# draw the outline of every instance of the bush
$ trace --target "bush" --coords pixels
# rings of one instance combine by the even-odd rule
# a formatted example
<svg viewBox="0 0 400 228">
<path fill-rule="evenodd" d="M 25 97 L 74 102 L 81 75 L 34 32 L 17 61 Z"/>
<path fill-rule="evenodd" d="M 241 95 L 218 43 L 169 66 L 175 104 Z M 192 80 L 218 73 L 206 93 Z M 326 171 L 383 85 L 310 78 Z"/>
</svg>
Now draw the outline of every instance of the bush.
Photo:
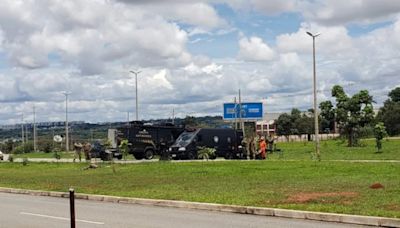
<svg viewBox="0 0 400 228">
<path fill-rule="evenodd" d="M 124 159 L 125 161 L 127 158 L 129 150 L 128 145 L 129 143 L 127 139 L 123 139 L 125 140 L 122 140 L 119 146 L 119 148 L 122 152 Z"/>
<path fill-rule="evenodd" d="M 207 159 L 214 157 L 215 155 L 216 150 L 213 148 L 203 147 L 199 147 L 198 150 L 198 158 L 203 159 L 209 160 Z"/>
<path fill-rule="evenodd" d="M 23 158 L 22 165 L 25 166 L 28 164 L 28 158 L 24 157 L 26 158 Z"/>
<path fill-rule="evenodd" d="M 53 147 L 53 142 L 48 140 L 49 141 L 44 141 L 39 143 L 38 146 L 38 150 L 40 151 L 44 151 L 42 152 L 48 153 L 52 152 L 54 148 Z"/>
<path fill-rule="evenodd" d="M 13 158 L 12 154 L 9 154 L 8 160 L 9 162 L 13 162 L 14 161 Z"/>
<path fill-rule="evenodd" d="M 374 127 L 370 126 L 365 126 L 360 128 L 358 134 L 360 137 L 361 138 L 370 138 L 374 137 Z"/>
<path fill-rule="evenodd" d="M 20 145 L 14 148 L 15 149 L 11 152 L 14 154 L 19 154 L 28 153 L 34 151 L 33 143 L 32 142 L 28 142 L 23 145 Z"/>
</svg>

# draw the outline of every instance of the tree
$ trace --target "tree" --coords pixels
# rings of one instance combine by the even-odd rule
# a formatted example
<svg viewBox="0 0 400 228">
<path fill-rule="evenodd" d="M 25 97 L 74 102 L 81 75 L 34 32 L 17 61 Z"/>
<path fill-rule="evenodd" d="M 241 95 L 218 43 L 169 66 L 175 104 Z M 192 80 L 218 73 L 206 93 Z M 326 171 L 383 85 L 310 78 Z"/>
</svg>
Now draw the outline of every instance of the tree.
<svg viewBox="0 0 400 228">
<path fill-rule="evenodd" d="M 292 129 L 293 125 L 291 119 L 291 115 L 284 113 L 279 116 L 277 122 L 276 121 L 277 127 L 277 134 L 282 135 L 288 136 L 289 135 L 292 133 Z"/>
<path fill-rule="evenodd" d="M 288 136 L 289 135 L 294 135 L 311 134 L 314 129 L 313 126 L 313 118 L 308 116 L 304 113 L 302 114 L 300 110 L 295 108 L 291 110 L 291 114 L 289 114 L 285 113 L 279 116 L 277 122 L 276 121 L 277 127 L 277 134 L 282 135 Z"/>
<path fill-rule="evenodd" d="M 301 133 L 299 127 L 300 126 L 302 122 L 301 120 L 302 116 L 301 115 L 301 111 L 299 109 L 293 108 L 291 111 L 290 119 L 292 124 L 291 125 L 290 134 L 297 135 L 301 135 Z"/>
<path fill-rule="evenodd" d="M 400 102 L 400 87 L 396 87 L 398 88 L 393 89 L 388 95 L 393 102 Z"/>
<path fill-rule="evenodd" d="M 332 96 L 336 98 L 336 106 L 335 110 L 336 120 L 342 133 L 347 136 L 348 140 L 348 146 L 352 147 L 358 145 L 358 138 L 359 140 L 358 132 L 359 128 L 367 125 L 371 123 L 374 118 L 373 108 L 372 104 L 373 98 L 367 90 L 362 90 L 355 94 L 351 97 L 348 97 L 341 86 L 335 85 L 332 89 Z"/>
<path fill-rule="evenodd" d="M 198 125 L 198 123 L 195 117 L 193 116 L 186 116 L 183 121 L 183 124 L 190 127 L 194 127 Z"/>
<path fill-rule="evenodd" d="M 331 101 L 323 101 L 325 102 L 321 102 L 319 106 L 320 110 L 320 112 L 321 130 L 325 131 L 327 128 L 330 131 L 334 130 L 335 126 L 335 112 L 334 107 Z"/>
<path fill-rule="evenodd" d="M 382 140 L 387 134 L 384 124 L 381 122 L 380 122 L 376 124 L 374 128 L 374 133 L 376 140 L 377 153 L 379 153 L 381 152 L 382 144 Z"/>
<path fill-rule="evenodd" d="M 388 134 L 392 136 L 400 134 L 400 87 L 398 87 L 394 89 L 388 94 L 389 98 L 389 99 L 384 102 L 384 106 L 380 108 L 380 109 L 377 116 L 378 121 L 379 121 L 383 122 L 386 128 Z"/>
<path fill-rule="evenodd" d="M 294 123 L 296 128 L 299 135 L 306 134 L 313 134 L 314 132 L 314 118 L 313 118 L 311 113 L 309 112 L 308 114 L 304 113 L 301 115 L 300 119 L 299 119 Z"/>
</svg>

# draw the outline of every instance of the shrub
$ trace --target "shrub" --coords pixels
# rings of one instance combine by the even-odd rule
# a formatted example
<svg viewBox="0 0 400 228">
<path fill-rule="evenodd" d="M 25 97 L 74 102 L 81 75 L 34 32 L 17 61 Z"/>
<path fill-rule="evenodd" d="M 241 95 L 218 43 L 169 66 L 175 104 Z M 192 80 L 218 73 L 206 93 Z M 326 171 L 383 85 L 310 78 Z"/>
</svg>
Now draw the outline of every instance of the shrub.
<svg viewBox="0 0 400 228">
<path fill-rule="evenodd" d="M 43 141 L 39 143 L 38 146 L 39 151 L 44 151 L 42 152 L 48 153 L 52 152 L 53 148 L 54 150 L 53 146 L 53 142 L 51 141 Z"/>
<path fill-rule="evenodd" d="M 198 158 L 203 159 L 209 160 L 208 159 L 215 156 L 215 154 L 216 150 L 214 148 L 202 147 L 198 147 Z"/>
<path fill-rule="evenodd" d="M 359 129 L 358 134 L 360 138 L 370 138 L 374 137 L 374 127 L 370 126 L 364 126 Z"/>
<path fill-rule="evenodd" d="M 20 154 L 32 152 L 34 149 L 33 144 L 32 142 L 28 142 L 22 145 L 20 145 L 14 148 L 15 149 L 11 152 L 14 154 Z"/>
<path fill-rule="evenodd" d="M 128 143 L 129 143 L 127 139 L 123 139 L 125 140 L 122 140 L 119 146 L 119 148 L 121 151 L 123 155 L 125 161 L 127 159 L 129 147 L 128 149 Z"/>
<path fill-rule="evenodd" d="M 8 160 L 9 162 L 13 162 L 14 161 L 13 158 L 12 154 L 9 154 Z"/>
<path fill-rule="evenodd" d="M 24 157 L 22 163 L 23 166 L 26 166 L 28 163 L 28 158 Z"/>
</svg>

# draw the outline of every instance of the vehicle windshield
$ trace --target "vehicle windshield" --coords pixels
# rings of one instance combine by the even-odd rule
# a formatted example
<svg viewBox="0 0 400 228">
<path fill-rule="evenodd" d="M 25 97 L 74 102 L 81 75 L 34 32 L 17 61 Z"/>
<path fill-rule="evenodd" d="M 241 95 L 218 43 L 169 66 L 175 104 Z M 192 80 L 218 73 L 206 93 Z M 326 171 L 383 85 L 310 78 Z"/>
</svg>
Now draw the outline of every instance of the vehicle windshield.
<svg viewBox="0 0 400 228">
<path fill-rule="evenodd" d="M 176 140 L 173 146 L 185 147 L 186 146 L 190 143 L 196 134 L 196 132 L 194 131 L 192 132 L 183 132 Z"/>
</svg>

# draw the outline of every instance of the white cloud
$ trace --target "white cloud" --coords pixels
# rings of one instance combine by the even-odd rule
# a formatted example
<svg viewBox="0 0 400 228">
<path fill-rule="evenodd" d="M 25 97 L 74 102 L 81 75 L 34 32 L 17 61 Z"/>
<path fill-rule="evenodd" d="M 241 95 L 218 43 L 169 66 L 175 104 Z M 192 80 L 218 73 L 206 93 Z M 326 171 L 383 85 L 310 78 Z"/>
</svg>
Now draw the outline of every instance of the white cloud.
<svg viewBox="0 0 400 228">
<path fill-rule="evenodd" d="M 240 39 L 239 44 L 239 48 L 240 48 L 239 52 L 238 57 L 244 60 L 253 61 L 266 61 L 270 60 L 274 58 L 274 52 L 267 44 L 263 42 L 261 38 L 253 36 L 253 37 L 248 38 L 244 37 Z"/>
<path fill-rule="evenodd" d="M 263 12 L 269 15 L 275 15 L 283 12 L 287 12 L 294 11 L 297 3 L 297 0 L 287 0 L 283 1 L 279 0 L 231 0 L 225 2 L 230 5 L 234 8 L 240 10 L 252 10 L 260 12 Z"/>
<path fill-rule="evenodd" d="M 353 48 L 353 43 L 352 38 L 348 34 L 346 27 L 340 26 L 327 27 L 314 24 L 302 23 L 301 26 L 297 32 L 289 34 L 282 34 L 276 37 L 277 48 L 281 51 L 285 52 L 312 53 L 312 38 L 305 32 L 309 31 L 315 34 L 319 33 L 321 35 L 316 38 L 316 45 L 317 53 L 329 54 L 329 55 L 338 57 L 344 53 L 355 52 Z"/>
<path fill-rule="evenodd" d="M 323 24 L 332 25 L 352 23 L 372 23 L 382 21 L 390 20 L 394 18 L 394 16 L 400 12 L 400 5 L 397 1 L 389 0 L 382 0 L 378 1 L 372 0 L 357 0 L 353 1 L 341 0 L 320 0 L 315 2 L 303 2 L 302 5 L 304 16 L 310 20 Z"/>
<path fill-rule="evenodd" d="M 158 14 L 169 20 L 173 20 L 178 21 L 182 23 L 189 24 L 198 27 L 202 30 L 208 29 L 207 30 L 216 28 L 227 25 L 226 24 L 225 20 L 220 17 L 214 8 L 205 1 L 146 1 L 148 2 L 132 1 L 122 0 L 122 2 L 126 2 L 139 7 Z"/>
<path fill-rule="evenodd" d="M 334 6 L 326 20 L 304 13 L 306 19 L 295 32 L 278 35 L 275 42 L 266 43 L 259 37 L 266 35 L 255 31 L 249 38 L 242 35 L 238 43 L 239 50 L 237 58 L 213 59 L 207 56 L 193 56 L 186 48 L 190 38 L 200 38 L 204 35 L 217 36 L 235 32 L 237 28 L 227 28 L 211 3 L 221 3 L 221 1 L 168 1 L 152 0 L 129 4 L 124 2 L 107 0 L 67 1 L 46 0 L 40 1 L 4 1 L 0 5 L 0 59 L 8 58 L 10 62 L 0 66 L 0 100 L 2 107 L 0 111 L 1 123 L 20 122 L 20 113 L 25 113 L 27 121 L 31 120 L 33 102 L 37 105 L 38 121 L 64 120 L 64 97 L 60 91 L 71 90 L 70 101 L 71 120 L 100 121 L 126 121 L 126 111 L 134 112 L 135 108 L 135 80 L 128 70 L 141 69 L 138 79 L 140 116 L 144 119 L 169 117 L 173 107 L 178 116 L 221 114 L 221 103 L 232 101 L 240 88 L 245 101 L 259 101 L 263 98 L 267 99 L 267 111 L 284 111 L 296 106 L 304 110 L 312 106 L 312 39 L 304 32 L 309 31 L 322 33 L 316 40 L 317 54 L 317 74 L 319 89 L 324 90 L 319 95 L 319 100 L 329 98 L 329 88 L 334 84 L 347 85 L 350 81 L 355 83 L 345 89 L 351 93 L 361 89 L 369 89 L 379 103 L 386 97 L 385 93 L 395 85 L 399 85 L 400 59 L 398 52 L 400 45 L 400 20 L 374 31 L 354 37 L 350 36 L 345 24 L 337 24 L 341 19 L 345 23 L 379 19 L 383 13 L 375 13 L 368 17 L 361 17 L 359 12 L 354 12 L 354 17 L 340 16 Z M 308 10 L 326 7 L 334 2 L 319 3 L 314 6 L 305 5 L 304 1 L 254 1 L 248 8 L 255 10 L 254 5 L 258 4 L 260 11 L 271 14 L 296 11 L 301 6 Z M 179 12 L 182 8 L 174 9 L 179 5 L 196 11 L 193 18 L 188 17 L 193 12 Z M 244 7 L 245 1 L 236 1 L 238 7 Z M 170 16 L 162 6 L 171 6 Z M 365 7 L 372 7 L 369 2 Z"/>
<path fill-rule="evenodd" d="M 351 1 L 345 0 L 288 0 L 284 1 L 276 0 L 231 0 L 225 2 L 237 10 L 250 10 L 263 13 L 267 15 L 274 15 L 293 12 L 301 14 L 308 22 L 326 25 L 338 25 L 352 23 L 367 24 L 385 21 L 394 20 L 399 15 L 400 9 L 400 5 L 397 1 L 389 0 L 382 0 L 378 1 L 374 0 L 355 0 Z"/>
<path fill-rule="evenodd" d="M 15 65 L 30 68 L 46 67 L 54 61 L 49 55 L 54 54 L 65 64 L 78 65 L 83 74 L 97 74 L 102 72 L 110 62 L 118 60 L 131 64 L 146 66 L 157 65 L 175 65 L 186 64 L 190 59 L 190 54 L 186 51 L 187 33 L 174 24 L 167 21 L 158 15 L 130 5 L 123 5 L 109 1 L 64 1 L 49 0 L 38 2 L 34 1 L 22 3 L 18 1 L 3 2 L 5 7 L 0 7 L 0 27 L 5 35 L 2 48 L 8 54 Z"/>
<path fill-rule="evenodd" d="M 148 78 L 147 81 L 148 84 L 152 85 L 153 88 L 158 90 L 159 92 L 159 88 L 165 88 L 169 90 L 171 90 L 173 89 L 173 85 L 170 83 L 166 77 L 167 73 L 167 69 L 163 69 L 152 77 Z"/>
</svg>

